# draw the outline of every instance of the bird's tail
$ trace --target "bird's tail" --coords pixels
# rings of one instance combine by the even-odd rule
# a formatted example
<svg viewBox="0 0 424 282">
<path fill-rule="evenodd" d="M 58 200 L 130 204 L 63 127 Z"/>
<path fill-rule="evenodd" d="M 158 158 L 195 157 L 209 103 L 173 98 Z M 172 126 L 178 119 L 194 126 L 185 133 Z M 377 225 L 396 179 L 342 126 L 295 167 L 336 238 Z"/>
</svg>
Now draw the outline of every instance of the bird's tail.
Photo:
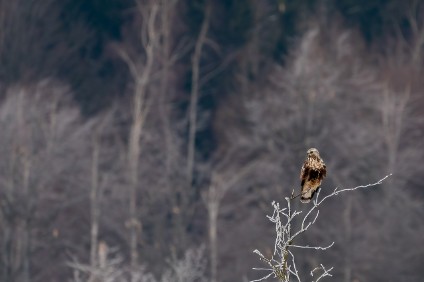
<svg viewBox="0 0 424 282">
<path fill-rule="evenodd" d="M 315 194 L 320 188 L 319 186 L 317 189 L 310 189 L 304 192 L 302 192 L 300 200 L 303 203 L 309 203 L 313 198 Z"/>
<path fill-rule="evenodd" d="M 302 195 L 300 199 L 301 202 L 304 203 L 309 203 L 312 198 L 313 197 L 307 196 Z"/>
</svg>

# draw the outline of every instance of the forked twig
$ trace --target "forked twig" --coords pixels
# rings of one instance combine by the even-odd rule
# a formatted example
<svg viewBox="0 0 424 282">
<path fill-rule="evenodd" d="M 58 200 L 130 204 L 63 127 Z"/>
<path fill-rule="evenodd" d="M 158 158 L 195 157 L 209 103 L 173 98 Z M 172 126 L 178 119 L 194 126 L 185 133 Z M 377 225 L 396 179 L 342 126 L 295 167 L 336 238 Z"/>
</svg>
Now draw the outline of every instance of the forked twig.
<svg viewBox="0 0 424 282">
<path fill-rule="evenodd" d="M 302 193 L 298 195 L 294 196 L 294 189 L 291 196 L 285 198 L 288 207 L 280 208 L 280 203 L 273 201 L 272 205 L 274 209 L 272 216 L 267 216 L 268 219 L 275 224 L 276 236 L 273 255 L 270 260 L 264 256 L 259 250 L 253 250 L 270 268 L 254 268 L 255 270 L 270 271 L 266 275 L 250 282 L 264 281 L 272 276 L 283 282 L 289 282 L 291 277 L 296 278 L 298 282 L 302 282 L 296 264 L 294 253 L 289 249 L 293 248 L 312 249 L 325 251 L 333 246 L 334 241 L 326 246 L 320 246 L 298 245 L 293 244 L 294 240 L 300 235 L 308 230 L 316 221 L 319 215 L 319 208 L 326 200 L 343 192 L 353 191 L 362 188 L 370 188 L 381 184 L 393 174 L 390 174 L 373 183 L 365 185 L 361 185 L 351 188 L 339 189 L 337 186 L 332 192 L 319 200 L 320 190 L 318 189 L 312 205 L 303 216 L 299 218 L 303 211 L 292 210 L 291 203 L 292 200 L 302 195 Z M 312 282 L 316 282 L 327 276 L 332 276 L 330 272 L 334 267 L 327 268 L 320 264 L 309 273 L 313 275 L 321 270 L 320 275 Z M 300 220 L 300 225 L 298 230 L 293 230 L 292 222 L 297 218 Z M 316 210 L 314 216 L 311 214 Z"/>
</svg>

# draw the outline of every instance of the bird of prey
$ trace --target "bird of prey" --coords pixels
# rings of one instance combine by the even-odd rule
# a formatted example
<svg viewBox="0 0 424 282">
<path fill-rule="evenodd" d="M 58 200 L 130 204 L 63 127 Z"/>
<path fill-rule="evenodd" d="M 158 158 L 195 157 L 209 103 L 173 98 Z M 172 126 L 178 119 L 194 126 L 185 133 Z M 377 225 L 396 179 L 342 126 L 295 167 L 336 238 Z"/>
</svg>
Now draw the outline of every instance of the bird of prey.
<svg viewBox="0 0 424 282">
<path fill-rule="evenodd" d="M 307 156 L 305 161 L 302 167 L 300 175 L 301 185 L 301 203 L 308 203 L 313 197 L 315 193 L 320 187 L 321 183 L 323 179 L 326 175 L 326 166 L 319 154 L 318 150 L 314 148 L 310 148 L 307 152 Z"/>
</svg>

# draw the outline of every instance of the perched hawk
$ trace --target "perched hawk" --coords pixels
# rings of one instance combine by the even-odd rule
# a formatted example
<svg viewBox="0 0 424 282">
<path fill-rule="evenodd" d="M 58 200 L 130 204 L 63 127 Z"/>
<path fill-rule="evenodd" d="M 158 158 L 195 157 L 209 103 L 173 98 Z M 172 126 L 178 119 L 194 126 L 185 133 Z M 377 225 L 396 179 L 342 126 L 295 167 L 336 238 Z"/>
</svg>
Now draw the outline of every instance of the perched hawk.
<svg viewBox="0 0 424 282">
<path fill-rule="evenodd" d="M 321 183 L 323 179 L 326 175 L 326 166 L 321 158 L 317 149 L 312 148 L 307 151 L 307 157 L 302 167 L 300 175 L 301 185 L 301 203 L 308 203 L 313 197 L 315 193 L 320 187 Z"/>
</svg>

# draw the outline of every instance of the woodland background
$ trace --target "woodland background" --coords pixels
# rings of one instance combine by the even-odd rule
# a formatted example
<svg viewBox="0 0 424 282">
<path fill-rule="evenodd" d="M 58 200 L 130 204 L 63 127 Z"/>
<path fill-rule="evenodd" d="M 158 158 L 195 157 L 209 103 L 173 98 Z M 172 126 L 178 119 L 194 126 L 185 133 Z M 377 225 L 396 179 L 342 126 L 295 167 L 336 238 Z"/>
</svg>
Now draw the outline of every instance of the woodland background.
<svg viewBox="0 0 424 282">
<path fill-rule="evenodd" d="M 305 279 L 309 279 L 309 271 L 319 262 L 335 267 L 333 281 L 421 281 L 424 274 L 424 188 L 422 183 L 424 126 L 424 6 L 422 1 L 382 0 L 245 0 L 89 0 L 0 0 L 0 282 L 94 281 L 93 272 L 121 271 L 135 282 L 135 272 L 141 281 L 248 281 L 260 276 L 250 269 L 262 265 L 252 251 L 257 248 L 267 255 L 272 254 L 274 227 L 264 216 L 272 212 L 271 200 L 280 201 L 298 189 L 300 168 L 309 147 L 318 147 L 328 167 L 328 176 L 323 185 L 323 194 L 335 187 L 349 187 L 373 182 L 390 173 L 394 175 L 382 186 L 337 197 L 321 210 L 319 222 L 304 237 L 304 244 L 324 244 L 335 240 L 335 246 L 325 253 L 312 251 L 298 253 Z"/>
</svg>

